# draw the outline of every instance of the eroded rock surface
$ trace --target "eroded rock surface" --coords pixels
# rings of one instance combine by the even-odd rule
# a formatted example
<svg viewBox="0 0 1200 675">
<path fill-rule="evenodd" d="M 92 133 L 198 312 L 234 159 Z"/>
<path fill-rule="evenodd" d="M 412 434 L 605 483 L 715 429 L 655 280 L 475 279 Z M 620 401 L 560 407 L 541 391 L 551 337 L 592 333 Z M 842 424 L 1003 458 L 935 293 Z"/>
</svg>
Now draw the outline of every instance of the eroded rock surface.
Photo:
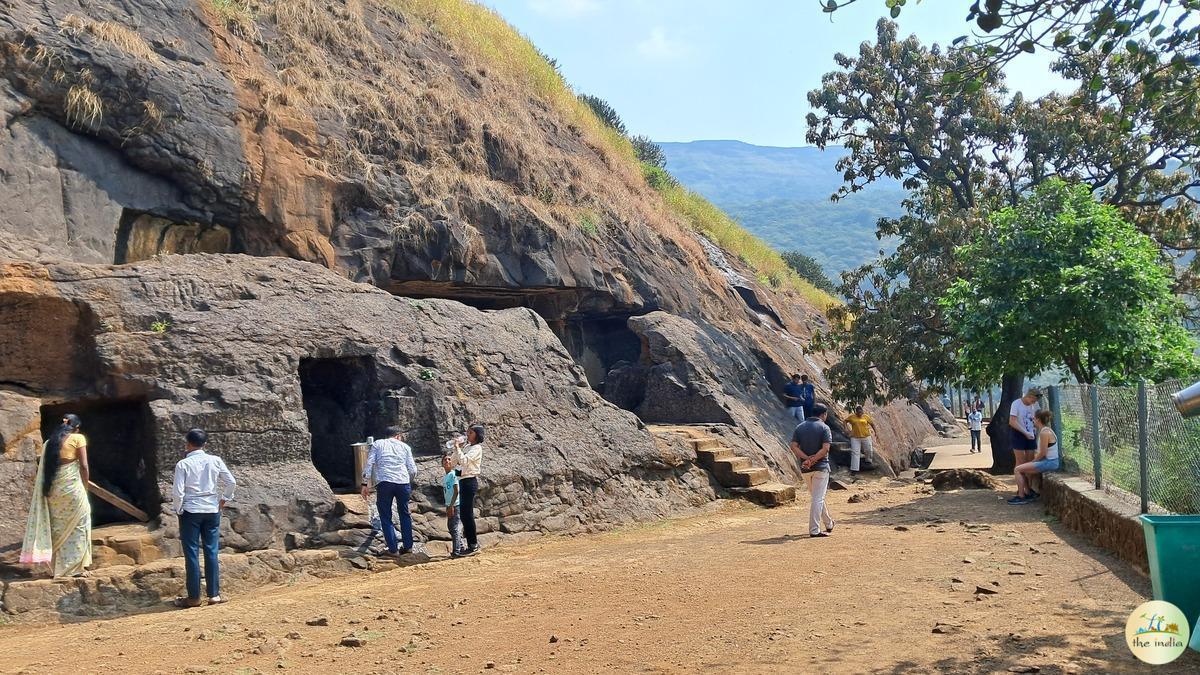
<svg viewBox="0 0 1200 675">
<path fill-rule="evenodd" d="M 355 480 L 346 445 L 398 421 L 422 454 L 416 523 L 426 536 L 445 528 L 434 509 L 439 442 L 473 420 L 493 428 L 480 524 L 485 532 L 567 531 L 662 515 L 716 495 L 684 447 L 655 445 L 639 421 L 715 424 L 784 480 L 796 476 L 785 443 L 791 427 L 778 394 L 790 372 L 809 373 L 825 401 L 829 388 L 821 373 L 836 356 L 805 351 L 824 314 L 792 289 L 772 287 L 738 259 L 698 236 L 645 183 L 635 163 L 528 88 L 393 3 L 250 1 L 252 20 L 233 18 L 207 1 L 54 0 L 0 4 L 0 290 L 0 480 L 0 550 L 20 536 L 35 448 L 55 417 L 70 410 L 84 416 L 105 485 L 157 516 L 183 430 L 203 425 L 245 484 L 225 526 L 234 549 L 314 545 L 351 526 L 330 488 L 348 489 Z M 885 435 L 877 447 L 897 468 L 931 428 L 921 411 L 897 404 L 874 412 Z M 170 549 L 174 520 L 166 517 L 160 532 Z"/>
<path fill-rule="evenodd" d="M 40 400 L 5 392 L 0 420 L 6 448 L 4 502 L 24 509 L 40 401 L 78 411 L 90 431 L 93 472 L 104 466 L 147 467 L 155 495 L 168 495 L 172 469 L 183 450 L 180 436 L 191 426 L 208 429 L 212 451 L 224 457 L 240 480 L 238 499 L 230 505 L 225 544 L 237 550 L 285 546 L 284 533 L 318 533 L 341 512 L 329 485 L 354 488 L 353 463 L 324 462 L 328 455 L 350 458 L 348 445 L 314 446 L 311 426 L 359 424 L 343 431 L 361 439 L 400 423 L 419 455 L 416 523 L 423 534 L 445 529 L 439 514 L 442 442 L 474 421 L 484 422 L 490 429 L 481 492 L 481 530 L 507 533 L 588 528 L 659 515 L 713 498 L 707 479 L 681 447 L 668 452 L 655 443 L 635 416 L 606 402 L 591 387 L 543 318 L 526 308 L 485 313 L 452 301 L 401 299 L 302 262 L 241 256 L 187 255 L 117 267 L 11 262 L 0 268 L 0 312 L 26 318 L 0 326 L 0 345 L 25 345 L 38 317 L 88 335 L 91 339 L 5 354 L 0 379 L 38 393 Z M 138 447 L 104 446 L 115 423 L 149 426 Z M 313 362 L 327 366 L 329 381 L 302 381 L 301 373 Z M 60 368 L 64 349 L 91 368 Z M 138 488 L 116 469 L 107 477 L 134 494 Z M 322 393 L 333 410 L 304 402 Z M 21 518 L 14 518 L 5 532 L 10 545 Z M 143 499 L 142 508 L 157 515 L 160 505 Z M 337 398 L 348 387 L 359 400 Z M 169 537 L 175 519 L 162 519 Z M 332 466 L 325 476 L 313 464 Z"/>
</svg>

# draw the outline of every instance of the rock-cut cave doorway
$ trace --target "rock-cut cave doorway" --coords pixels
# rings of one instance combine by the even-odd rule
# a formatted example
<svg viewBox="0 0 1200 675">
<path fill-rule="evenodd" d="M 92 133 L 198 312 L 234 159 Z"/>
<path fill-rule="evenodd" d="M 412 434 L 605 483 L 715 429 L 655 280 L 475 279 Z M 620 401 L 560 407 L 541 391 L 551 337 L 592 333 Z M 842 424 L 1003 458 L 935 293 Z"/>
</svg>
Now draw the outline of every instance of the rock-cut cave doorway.
<svg viewBox="0 0 1200 675">
<path fill-rule="evenodd" d="M 311 455 L 313 463 L 335 493 L 353 492 L 361 482 L 356 474 L 352 444 L 364 441 L 371 435 L 378 437 L 383 431 L 378 422 L 382 415 L 382 407 L 377 390 L 374 361 L 367 357 L 311 358 L 301 360 L 299 370 L 303 401 L 311 437 Z"/>
<path fill-rule="evenodd" d="M 611 369 L 619 363 L 638 364 L 641 359 L 643 347 L 642 340 L 628 325 L 628 315 L 608 315 L 589 317 L 572 317 L 560 322 L 550 322 L 553 328 L 575 361 L 584 371 L 586 378 L 593 389 L 604 391 L 605 381 Z"/>
<path fill-rule="evenodd" d="M 161 502 L 157 478 L 157 460 L 153 418 L 146 400 L 101 399 L 73 401 L 41 406 L 41 429 L 43 438 L 48 438 L 60 424 L 64 415 L 72 412 L 81 418 L 80 432 L 87 438 L 87 452 L 91 481 L 142 510 L 152 519 L 159 515 Z M 139 521 L 132 516 L 94 495 L 90 495 L 93 526 Z"/>
</svg>

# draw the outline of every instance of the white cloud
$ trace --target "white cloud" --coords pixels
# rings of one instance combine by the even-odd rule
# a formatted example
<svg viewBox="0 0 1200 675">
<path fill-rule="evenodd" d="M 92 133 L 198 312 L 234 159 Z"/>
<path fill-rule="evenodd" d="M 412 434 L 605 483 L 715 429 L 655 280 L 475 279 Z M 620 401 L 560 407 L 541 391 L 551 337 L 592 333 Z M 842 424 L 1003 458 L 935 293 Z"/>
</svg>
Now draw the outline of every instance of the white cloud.
<svg viewBox="0 0 1200 675">
<path fill-rule="evenodd" d="M 637 52 L 646 59 L 660 61 L 674 60 L 685 56 L 688 51 L 687 45 L 681 41 L 669 38 L 663 28 L 656 27 L 651 30 L 651 34 L 636 45 Z"/>
<path fill-rule="evenodd" d="M 596 11 L 601 7 L 596 0 L 528 0 L 529 7 L 537 13 L 560 18 L 576 18 Z"/>
</svg>

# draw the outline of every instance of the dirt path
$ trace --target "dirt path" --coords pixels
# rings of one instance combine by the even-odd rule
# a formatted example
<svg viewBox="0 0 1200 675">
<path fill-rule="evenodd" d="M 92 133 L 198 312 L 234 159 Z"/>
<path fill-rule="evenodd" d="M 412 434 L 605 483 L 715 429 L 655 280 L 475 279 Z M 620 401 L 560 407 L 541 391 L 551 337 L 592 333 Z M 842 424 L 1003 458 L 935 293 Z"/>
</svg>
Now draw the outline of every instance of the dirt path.
<svg viewBox="0 0 1200 675">
<path fill-rule="evenodd" d="M 927 672 L 934 668 L 957 672 L 1003 672 L 1016 665 L 1038 665 L 1042 673 L 1147 670 L 1127 653 L 1122 632 L 1127 614 L 1149 594 L 1148 580 L 1044 518 L 1038 506 L 1007 507 L 999 493 L 984 490 L 929 495 L 922 486 L 885 481 L 830 494 L 838 525 L 831 539 L 808 539 L 804 507 L 763 510 L 734 503 L 717 513 L 589 536 L 548 539 L 528 545 L 490 550 L 476 558 L 286 587 L 266 588 L 218 607 L 166 612 L 74 625 L 0 627 L 0 672 L 362 672 L 697 672 Z M 1197 671 L 1200 659 L 1192 653 L 1155 673 Z M 351 633 L 362 639 L 362 647 L 338 646 Z M 976 584 L 997 591 L 994 595 L 975 594 Z M 855 492 L 868 496 L 862 503 L 846 503 Z M 329 625 L 305 625 L 319 616 Z M 931 632 L 940 621 L 946 633 Z"/>
</svg>

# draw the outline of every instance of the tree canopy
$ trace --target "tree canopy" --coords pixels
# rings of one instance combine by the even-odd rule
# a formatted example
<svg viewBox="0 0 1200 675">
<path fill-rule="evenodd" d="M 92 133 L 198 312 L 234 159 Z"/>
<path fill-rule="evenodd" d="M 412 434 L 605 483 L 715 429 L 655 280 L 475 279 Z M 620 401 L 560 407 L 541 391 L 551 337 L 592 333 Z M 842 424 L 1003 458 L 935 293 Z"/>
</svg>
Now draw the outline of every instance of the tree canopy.
<svg viewBox="0 0 1200 675">
<path fill-rule="evenodd" d="M 894 254 L 844 275 L 841 290 L 847 304 L 831 309 L 832 327 L 820 344 L 841 350 L 844 358 L 829 371 L 836 396 L 850 400 L 921 395 L 914 382 L 959 380 L 964 374 L 957 359 L 964 345 L 939 303 L 954 281 L 965 276 L 953 249 L 990 227 L 989 214 L 1021 203 L 1023 196 L 1057 175 L 1084 186 L 1100 200 L 1117 208 L 1169 256 L 1191 255 L 1200 242 L 1197 192 L 1200 182 L 1193 168 L 1200 125 L 1189 102 L 1171 116 L 1161 101 L 1137 95 L 1136 72 L 1125 60 L 1085 54 L 1065 55 L 1053 67 L 1077 79 L 1100 76 L 1100 89 L 1094 89 L 1090 78 L 1071 96 L 1053 95 L 1031 101 L 1007 91 L 1002 73 L 988 65 L 986 55 L 975 49 L 926 47 L 915 37 L 899 39 L 893 22 L 880 20 L 875 43 L 863 43 L 856 57 L 836 55 L 837 70 L 823 76 L 821 88 L 811 92 L 808 140 L 819 147 L 842 144 L 850 151 L 839 164 L 846 183 L 834 198 L 861 189 L 884 176 L 901 180 L 910 193 L 904 217 L 879 220 L 877 236 L 896 236 L 900 242 Z M 1197 275 L 1181 271 L 1173 281 L 1176 291 L 1191 291 Z M 970 80 L 945 77 L 947 73 L 978 72 Z"/>
<path fill-rule="evenodd" d="M 791 250 L 781 253 L 783 260 L 790 268 L 817 288 L 834 295 L 837 290 L 820 265 L 814 258 L 798 250 Z"/>
<path fill-rule="evenodd" d="M 1114 207 L 1097 203 L 1086 185 L 1071 186 L 1058 178 L 1042 183 L 1014 207 L 1007 207 L 990 216 L 990 228 L 973 231 L 969 243 L 958 248 L 955 257 L 960 274 L 940 301 L 950 327 L 961 343 L 959 357 L 969 381 L 994 382 L 1007 372 L 1037 373 L 1056 366 L 1066 369 L 1081 383 L 1123 383 L 1142 377 L 1156 380 L 1192 374 L 1196 371 L 1195 342 L 1182 323 L 1182 303 L 1171 290 L 1171 275 L 1154 242 L 1124 220 Z"/>
</svg>

